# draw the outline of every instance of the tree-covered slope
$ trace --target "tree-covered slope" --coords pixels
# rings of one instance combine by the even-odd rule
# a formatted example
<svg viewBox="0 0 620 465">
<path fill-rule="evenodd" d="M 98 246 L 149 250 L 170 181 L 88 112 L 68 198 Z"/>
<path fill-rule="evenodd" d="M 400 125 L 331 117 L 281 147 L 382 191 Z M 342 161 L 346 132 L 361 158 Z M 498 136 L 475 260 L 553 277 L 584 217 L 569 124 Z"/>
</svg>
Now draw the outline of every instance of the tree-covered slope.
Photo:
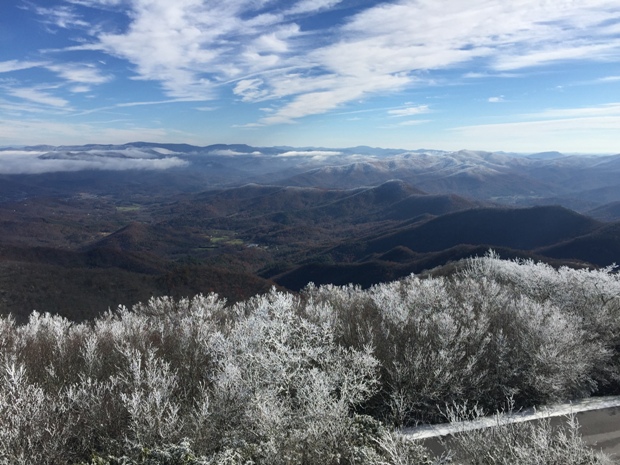
<svg viewBox="0 0 620 465">
<path fill-rule="evenodd" d="M 250 463 L 271 464 L 458 464 L 467 456 L 435 457 L 419 443 L 402 441 L 392 427 L 442 420 L 444 405 L 476 405 L 491 412 L 502 407 L 508 398 L 517 408 L 620 391 L 620 279 L 610 270 L 557 269 L 530 261 L 504 261 L 492 255 L 465 261 L 453 276 L 427 279 L 415 276 L 365 289 L 354 286 L 309 286 L 297 295 L 275 291 L 230 305 L 215 294 L 188 299 L 154 298 L 129 310 L 122 308 L 87 323 L 74 323 L 54 315 L 33 313 L 27 323 L 19 326 L 9 317 L 0 317 L 0 463 L 47 465 L 104 464 L 157 465 Z M 591 464 L 609 463 L 582 443 L 573 428 L 562 442 L 544 426 L 514 431 L 510 448 L 489 448 L 499 431 L 471 436 L 467 443 L 480 450 L 495 450 L 495 456 L 485 459 L 488 464 L 568 463 Z"/>
</svg>

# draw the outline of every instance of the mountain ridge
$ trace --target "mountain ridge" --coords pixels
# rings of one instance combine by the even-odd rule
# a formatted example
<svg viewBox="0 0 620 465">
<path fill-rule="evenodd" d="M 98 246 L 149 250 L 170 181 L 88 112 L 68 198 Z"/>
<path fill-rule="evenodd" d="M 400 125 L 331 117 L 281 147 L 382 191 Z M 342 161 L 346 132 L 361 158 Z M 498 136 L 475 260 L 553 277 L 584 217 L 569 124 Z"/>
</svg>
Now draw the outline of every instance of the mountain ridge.
<svg viewBox="0 0 620 465">
<path fill-rule="evenodd" d="M 620 156 L 582 157 L 546 155 L 534 158 L 472 150 L 450 152 L 362 147 L 343 149 L 280 146 L 266 149 L 242 144 L 216 144 L 202 148 L 185 144 L 139 144 L 48 147 L 0 152 L 12 163 L 23 155 L 32 168 L 61 167 L 64 171 L 0 175 L 0 312 L 27 312 L 45 307 L 81 319 L 119 304 L 130 305 L 150 294 L 188 296 L 211 290 L 231 300 L 277 285 L 296 291 L 309 282 L 372 285 L 437 267 L 448 270 L 453 262 L 494 249 L 507 258 L 532 258 L 559 266 L 598 267 L 620 261 L 620 236 L 616 217 Z M 84 312 L 63 306 L 61 294 L 71 292 L 86 299 Z M 577 204 L 579 212 L 566 208 Z"/>
</svg>

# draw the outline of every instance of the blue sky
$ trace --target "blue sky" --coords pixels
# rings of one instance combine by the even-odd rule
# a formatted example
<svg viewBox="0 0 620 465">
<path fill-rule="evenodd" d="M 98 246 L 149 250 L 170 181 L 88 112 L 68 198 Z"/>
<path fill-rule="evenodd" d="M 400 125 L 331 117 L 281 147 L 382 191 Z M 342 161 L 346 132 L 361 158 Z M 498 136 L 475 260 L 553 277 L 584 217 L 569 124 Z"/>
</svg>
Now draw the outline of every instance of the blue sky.
<svg viewBox="0 0 620 465">
<path fill-rule="evenodd" d="M 391 1 L 351 0 L 9 0 L 0 3 L 0 145 L 119 143 L 141 140 L 205 145 L 215 143 L 340 147 L 362 145 L 403 148 L 466 149 L 530 152 L 553 150 L 588 153 L 620 153 L 620 0 L 413 0 Z"/>
</svg>

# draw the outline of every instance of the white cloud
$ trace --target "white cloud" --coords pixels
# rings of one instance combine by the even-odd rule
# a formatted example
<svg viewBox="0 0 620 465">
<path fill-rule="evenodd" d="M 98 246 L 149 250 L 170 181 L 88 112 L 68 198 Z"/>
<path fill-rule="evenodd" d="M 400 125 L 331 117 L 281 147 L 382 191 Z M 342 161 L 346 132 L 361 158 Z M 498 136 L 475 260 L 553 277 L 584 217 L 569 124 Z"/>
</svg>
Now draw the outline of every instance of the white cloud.
<svg viewBox="0 0 620 465">
<path fill-rule="evenodd" d="M 91 87 L 86 85 L 77 85 L 70 88 L 70 91 L 74 93 L 86 93 L 91 91 Z"/>
<path fill-rule="evenodd" d="M 205 45 L 212 34 L 211 30 L 215 25 L 201 19 L 205 17 L 199 2 L 192 0 L 181 0 L 173 1 L 132 2 L 134 20 L 125 34 L 106 33 L 99 36 L 100 45 L 102 49 L 111 54 L 128 60 L 136 66 L 137 78 L 160 81 L 167 95 L 176 98 L 210 98 L 213 94 L 213 83 L 200 75 L 208 66 L 218 53 Z"/>
<path fill-rule="evenodd" d="M 494 68 L 498 70 L 511 70 L 547 64 L 553 62 L 580 59 L 588 59 L 595 56 L 599 59 L 612 59 L 617 58 L 620 54 L 620 40 L 612 40 L 605 43 L 567 47 L 560 45 L 542 50 L 529 51 L 523 54 L 515 55 L 507 55 L 497 58 Z"/>
<path fill-rule="evenodd" d="M 8 60 L 10 61 L 6 61 L 0 62 L 0 73 L 5 73 L 22 70 L 43 66 L 47 63 L 44 62 L 32 61 Z"/>
<path fill-rule="evenodd" d="M 530 119 L 547 119 L 570 118 L 578 118 L 598 116 L 620 116 L 620 102 L 616 102 L 590 107 L 569 108 L 559 109 L 549 109 L 541 112 L 524 115 L 522 117 Z"/>
<path fill-rule="evenodd" d="M 461 67 L 476 60 L 478 72 L 466 77 L 515 76 L 504 71 L 524 70 L 563 60 L 616 60 L 620 58 L 620 40 L 614 36 L 618 31 L 609 24 L 620 19 L 618 0 L 517 0 L 506 2 L 491 0 L 450 1 L 404 0 L 377 3 L 348 18 L 340 25 L 323 30 L 303 29 L 299 17 L 339 7 L 342 0 L 299 0 L 284 8 L 268 10 L 274 4 L 268 0 L 125 0 L 121 3 L 128 13 L 129 23 L 125 31 L 91 31 L 95 36 L 91 41 L 65 50 L 98 50 L 131 62 L 137 79 L 160 82 L 166 96 L 175 99 L 207 100 L 216 98 L 224 87 L 229 88 L 244 102 L 272 101 L 275 105 L 274 111 L 248 126 L 290 123 L 300 118 L 332 111 L 347 104 L 373 95 L 390 93 L 423 83 L 417 73 Z M 73 5 L 120 9 L 121 0 L 69 0 Z M 56 24 L 66 12 L 65 26 L 83 27 L 71 9 L 56 9 Z M 91 79 L 106 77 L 95 73 Z M 391 116 L 412 116 L 405 113 Z"/>
<path fill-rule="evenodd" d="M 148 2 L 137 0 L 128 0 L 132 22 L 124 33 L 102 33 L 97 35 L 97 43 L 83 46 L 92 46 L 133 63 L 138 79 L 160 81 L 167 96 L 179 98 L 194 98 L 206 100 L 214 97 L 216 87 L 222 82 L 255 72 L 265 71 L 279 64 L 280 55 L 289 51 L 288 40 L 299 33 L 299 28 L 294 24 L 280 25 L 281 15 L 259 13 L 261 2 L 246 0 L 211 1 L 193 0 L 152 0 Z"/>
<path fill-rule="evenodd" d="M 123 4 L 125 0 L 66 0 L 67 2 L 72 4 L 99 8 L 112 7 L 117 6 Z"/>
<path fill-rule="evenodd" d="M 388 114 L 394 117 L 404 117 L 417 115 L 427 113 L 430 111 L 428 105 L 418 105 L 420 106 L 415 106 L 389 110 Z"/>
<path fill-rule="evenodd" d="M 319 151 L 316 150 L 312 151 L 290 151 L 282 153 L 277 156 L 281 157 L 325 157 L 341 155 L 343 152 L 333 151 Z"/>
<path fill-rule="evenodd" d="M 91 91 L 91 85 L 97 85 L 109 82 L 112 78 L 111 76 L 102 74 L 95 66 L 86 64 L 74 64 L 70 63 L 60 64 L 55 64 L 39 62 L 21 62 L 15 60 L 0 63 L 0 72 L 4 72 L 39 67 L 45 68 L 57 74 L 70 85 L 69 90 L 74 93 L 83 93 Z M 14 81 L 8 85 L 4 86 L 7 94 L 14 97 L 44 106 L 51 107 L 58 109 L 70 109 L 70 102 L 66 99 L 52 94 L 51 90 L 60 86 L 54 85 L 30 87 L 16 87 Z M 28 108 L 24 106 L 23 110 L 28 112 Z"/>
<path fill-rule="evenodd" d="M 0 151 L 0 174 L 39 174 L 44 173 L 89 170 L 110 170 L 114 171 L 131 170 L 164 170 L 187 165 L 187 162 L 176 157 L 153 158 L 145 157 L 121 158 L 112 156 L 108 157 L 103 154 L 77 156 L 73 158 L 71 156 L 55 158 L 47 158 L 43 152 L 14 151 Z"/>
<path fill-rule="evenodd" d="M 194 102 L 200 100 L 192 99 L 167 99 L 169 100 L 147 101 L 128 102 L 116 104 L 114 107 L 120 107 L 118 108 L 141 106 L 156 105 L 173 103 L 184 102 Z"/>
<path fill-rule="evenodd" d="M 279 108 L 272 114 L 259 119 L 259 124 L 274 124 L 291 123 L 300 118 L 311 115 L 321 114 L 337 108 L 346 103 L 363 98 L 375 92 L 387 91 L 404 88 L 410 82 L 408 78 L 401 76 L 382 75 L 361 80 L 355 77 L 342 78 L 336 86 L 320 91 L 302 94 L 297 96 L 289 103 Z M 303 85 L 304 78 L 299 78 L 299 84 Z"/>
<path fill-rule="evenodd" d="M 618 14 L 612 7 L 615 2 L 605 0 L 561 2 L 545 2 L 541 0 L 523 0 L 512 2 L 491 2 L 484 0 L 474 0 L 470 2 L 453 2 L 448 9 L 443 2 L 405 1 L 381 4 L 352 17 L 329 45 L 309 51 L 305 66 L 322 72 L 308 77 L 303 73 L 276 75 L 263 83 L 263 88 L 273 89 L 272 95 L 261 93 L 261 99 L 296 95 L 292 102 L 284 104 L 275 114 L 259 121 L 264 124 L 284 123 L 305 116 L 332 110 L 340 105 L 374 93 L 394 91 L 416 84 L 412 73 L 421 70 L 449 68 L 477 59 L 486 61 L 488 70 L 511 70 L 553 62 L 562 59 L 607 59 L 614 54 L 620 56 L 620 44 L 597 32 L 596 25 Z M 343 83 L 356 90 L 343 90 Z M 562 45 L 550 47 L 549 43 Z"/>
<path fill-rule="evenodd" d="M 489 97 L 488 100 L 489 103 L 500 103 L 505 102 L 504 97 L 502 94 L 501 96 L 497 96 Z"/>
<path fill-rule="evenodd" d="M 59 108 L 64 108 L 68 107 L 69 103 L 68 101 L 62 98 L 54 96 L 39 88 L 7 88 L 7 93 L 15 97 L 39 104 Z"/>
<path fill-rule="evenodd" d="M 466 146 L 480 145 L 480 141 L 484 141 L 487 149 L 495 150 L 506 147 L 519 151 L 530 151 L 557 150 L 566 152 L 601 153 L 610 152 L 610 148 L 617 147 L 616 152 L 620 153 L 620 146 L 617 135 L 620 131 L 620 103 L 594 107 L 551 110 L 529 115 L 522 115 L 529 120 L 492 124 L 462 126 L 453 129 L 454 138 Z"/>
<path fill-rule="evenodd" d="M 65 29 L 77 27 L 86 28 L 91 25 L 82 18 L 69 6 L 56 6 L 51 8 L 41 7 L 36 7 L 35 9 L 37 14 L 43 19 L 44 23 Z"/>
<path fill-rule="evenodd" d="M 510 78 L 519 77 L 519 74 L 515 73 L 497 72 L 468 72 L 463 75 L 463 78 L 468 79 L 472 79 L 495 78 L 500 77 L 503 78 Z"/>
<path fill-rule="evenodd" d="M 267 90 L 263 88 L 264 81 L 261 79 L 245 79 L 247 80 L 242 80 L 237 83 L 233 91 L 237 95 L 241 97 L 243 101 L 258 101 L 268 96 L 269 94 Z"/>
<path fill-rule="evenodd" d="M 292 14 L 307 13 L 330 8 L 342 2 L 342 0 L 301 0 L 294 5 L 287 13 Z"/>
<path fill-rule="evenodd" d="M 22 115 L 24 113 L 49 113 L 48 109 L 34 104 L 20 102 L 19 104 L 15 103 L 6 103 L 0 99 L 0 109 L 4 111 L 8 114 L 18 115 Z"/>
<path fill-rule="evenodd" d="M 59 64 L 47 65 L 46 68 L 58 74 L 62 78 L 72 83 L 95 85 L 103 84 L 112 80 L 112 76 L 102 74 L 96 66 L 88 64 L 79 64 L 65 63 L 63 64 Z"/>
<path fill-rule="evenodd" d="M 430 122 L 430 120 L 409 120 L 405 121 L 398 123 L 399 126 L 415 126 L 423 124 Z"/>
<path fill-rule="evenodd" d="M 259 155 L 263 155 L 261 152 L 256 150 L 251 152 L 240 152 L 235 150 L 229 149 L 218 149 L 214 150 L 210 150 L 208 153 L 211 155 L 224 156 L 235 156 L 242 155 L 240 156 L 255 155 L 253 156 Z"/>
<path fill-rule="evenodd" d="M 300 33 L 300 27 L 296 24 L 290 24 L 290 25 L 279 27 L 274 31 L 261 34 L 251 43 L 251 48 L 263 53 L 267 52 L 282 53 L 287 52 L 289 49 L 288 39 L 297 35 Z"/>
</svg>

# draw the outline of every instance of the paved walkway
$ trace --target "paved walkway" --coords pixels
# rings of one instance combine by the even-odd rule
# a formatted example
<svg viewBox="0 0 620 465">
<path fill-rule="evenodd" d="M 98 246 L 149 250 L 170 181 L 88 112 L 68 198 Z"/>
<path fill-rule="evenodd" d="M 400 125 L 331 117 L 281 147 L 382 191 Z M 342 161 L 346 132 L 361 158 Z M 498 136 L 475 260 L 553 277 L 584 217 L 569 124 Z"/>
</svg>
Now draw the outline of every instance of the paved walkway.
<svg viewBox="0 0 620 465">
<path fill-rule="evenodd" d="M 585 442 L 590 445 L 605 452 L 620 462 L 620 396 L 609 397 L 591 398 L 564 404 L 553 405 L 536 409 L 532 409 L 501 416 L 501 421 L 511 423 L 534 421 L 544 418 L 559 418 L 572 413 L 576 414 L 580 427 L 580 431 Z M 438 441 L 433 439 L 459 432 L 489 427 L 497 424 L 497 418 L 492 416 L 469 422 L 424 426 L 403 429 L 402 433 L 407 437 L 413 439 L 423 439 L 431 449 L 437 449 Z"/>
<path fill-rule="evenodd" d="M 580 431 L 586 443 L 593 446 L 597 449 L 601 449 L 609 455 L 620 462 L 620 407 L 613 407 L 600 410 L 579 413 L 577 417 L 581 427 Z"/>
</svg>

